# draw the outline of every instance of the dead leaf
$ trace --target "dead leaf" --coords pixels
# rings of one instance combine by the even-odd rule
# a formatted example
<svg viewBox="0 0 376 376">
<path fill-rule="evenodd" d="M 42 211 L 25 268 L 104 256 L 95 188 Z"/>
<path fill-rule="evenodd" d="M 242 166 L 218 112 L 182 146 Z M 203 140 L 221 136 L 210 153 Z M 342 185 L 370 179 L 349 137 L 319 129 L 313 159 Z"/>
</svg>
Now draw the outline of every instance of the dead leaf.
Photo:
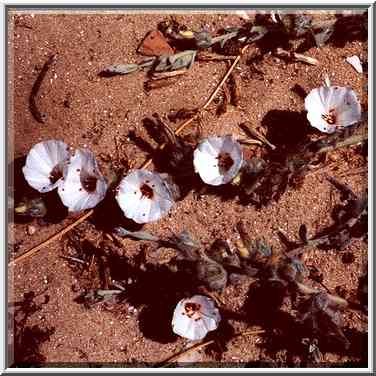
<svg viewBox="0 0 376 376">
<path fill-rule="evenodd" d="M 170 55 L 174 54 L 174 50 L 167 42 L 165 38 L 161 32 L 157 30 L 152 30 L 154 31 L 149 32 L 141 43 L 137 50 L 137 52 L 143 55 L 148 56 L 153 56 Z"/>
</svg>

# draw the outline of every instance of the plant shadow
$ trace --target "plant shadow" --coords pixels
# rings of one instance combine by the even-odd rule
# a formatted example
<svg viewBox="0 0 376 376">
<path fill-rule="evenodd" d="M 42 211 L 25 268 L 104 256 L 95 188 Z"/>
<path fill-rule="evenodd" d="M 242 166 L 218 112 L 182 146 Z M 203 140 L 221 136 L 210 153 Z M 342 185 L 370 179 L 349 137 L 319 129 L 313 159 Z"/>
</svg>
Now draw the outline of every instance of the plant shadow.
<svg viewBox="0 0 376 376">
<path fill-rule="evenodd" d="M 8 199 L 13 200 L 13 206 L 8 207 L 8 218 L 12 220 L 16 223 L 28 223 L 34 221 L 37 216 L 39 225 L 42 225 L 52 223 L 59 223 L 66 218 L 68 214 L 68 210 L 62 203 L 59 197 L 56 189 L 46 193 L 41 193 L 31 187 L 27 182 L 22 171 L 22 169 L 26 161 L 26 156 L 22 156 L 15 159 L 15 160 L 8 164 Z M 25 213 L 21 214 L 14 212 L 15 207 L 25 204 L 29 208 Z M 44 208 L 40 211 L 36 209 L 40 206 Z M 34 206 L 36 210 L 32 210 Z"/>
<path fill-rule="evenodd" d="M 13 363 L 10 367 L 34 367 L 41 366 L 46 360 L 45 356 L 41 354 L 40 349 L 41 344 L 49 340 L 51 336 L 55 331 L 55 328 L 51 327 L 42 328 L 37 325 L 27 325 L 28 318 L 36 312 L 41 310 L 42 306 L 48 303 L 49 299 L 49 295 L 44 295 L 44 301 L 38 304 L 34 301 L 38 296 L 32 291 L 25 293 L 24 294 L 23 300 L 16 302 L 10 304 L 8 312 L 13 323 L 13 345 L 10 351 L 13 355 Z"/>
<path fill-rule="evenodd" d="M 276 146 L 276 150 L 271 153 L 271 157 L 277 157 L 277 159 L 285 159 L 284 156 L 297 146 L 309 141 L 309 135 L 311 134 L 312 130 L 307 119 L 305 111 L 301 112 L 281 110 L 271 110 L 262 118 L 261 126 L 266 129 L 266 137 L 272 144 Z"/>
</svg>

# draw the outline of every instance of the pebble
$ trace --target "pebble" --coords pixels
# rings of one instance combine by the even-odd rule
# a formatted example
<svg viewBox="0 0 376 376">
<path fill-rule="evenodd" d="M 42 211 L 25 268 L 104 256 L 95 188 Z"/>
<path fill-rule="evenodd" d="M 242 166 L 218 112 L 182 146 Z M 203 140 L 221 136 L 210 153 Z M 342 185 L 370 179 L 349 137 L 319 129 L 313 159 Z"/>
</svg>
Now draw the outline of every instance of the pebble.
<svg viewBox="0 0 376 376">
<path fill-rule="evenodd" d="M 330 153 L 328 156 L 328 157 L 330 160 L 330 161 L 334 162 L 338 161 L 339 157 L 337 154 Z"/>
<path fill-rule="evenodd" d="M 36 231 L 36 228 L 34 226 L 30 225 L 27 227 L 27 232 L 29 235 L 33 235 Z"/>
</svg>

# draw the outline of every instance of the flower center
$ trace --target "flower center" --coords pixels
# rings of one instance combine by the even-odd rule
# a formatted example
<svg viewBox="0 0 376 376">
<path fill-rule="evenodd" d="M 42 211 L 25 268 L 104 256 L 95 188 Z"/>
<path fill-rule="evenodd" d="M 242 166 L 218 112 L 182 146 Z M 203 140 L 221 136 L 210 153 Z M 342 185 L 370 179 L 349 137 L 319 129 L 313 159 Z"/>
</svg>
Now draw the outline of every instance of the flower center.
<svg viewBox="0 0 376 376">
<path fill-rule="evenodd" d="M 57 182 L 57 181 L 63 177 L 62 171 L 58 164 L 52 170 L 50 173 L 49 178 L 50 182 L 53 184 Z"/>
<path fill-rule="evenodd" d="M 336 123 L 336 118 L 335 109 L 330 109 L 328 114 L 323 114 L 322 117 L 327 123 L 331 125 Z"/>
<path fill-rule="evenodd" d="M 95 191 L 96 190 L 97 178 L 93 176 L 85 176 L 81 181 L 83 187 L 86 191 L 90 193 Z"/>
<path fill-rule="evenodd" d="M 186 314 L 189 318 L 191 318 L 195 315 L 198 316 L 197 319 L 201 318 L 200 317 L 199 313 L 201 308 L 201 305 L 197 303 L 189 302 L 184 305 L 185 312 L 182 314 Z"/>
<path fill-rule="evenodd" d="M 148 185 L 144 183 L 141 187 L 140 189 L 142 196 L 143 197 L 147 197 L 145 198 L 151 199 L 153 198 L 154 192 L 152 188 Z"/>
<path fill-rule="evenodd" d="M 226 153 L 222 153 L 217 156 L 218 161 L 218 165 L 220 170 L 226 172 L 231 168 L 234 163 L 234 162 L 230 154 Z"/>
</svg>

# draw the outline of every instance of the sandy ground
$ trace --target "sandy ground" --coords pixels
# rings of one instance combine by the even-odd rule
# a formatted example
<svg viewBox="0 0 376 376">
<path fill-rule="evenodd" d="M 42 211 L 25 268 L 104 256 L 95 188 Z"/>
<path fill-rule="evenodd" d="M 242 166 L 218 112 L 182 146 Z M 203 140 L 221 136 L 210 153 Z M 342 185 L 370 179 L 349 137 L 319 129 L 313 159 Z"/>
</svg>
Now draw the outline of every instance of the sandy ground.
<svg viewBox="0 0 376 376">
<path fill-rule="evenodd" d="M 130 127 L 135 127 L 138 135 L 156 148 L 142 125 L 142 120 L 156 112 L 163 115 L 182 108 L 196 108 L 203 105 L 226 71 L 226 62 L 198 62 L 173 85 L 148 92 L 144 90 L 145 72 L 110 78 L 99 77 L 97 73 L 109 64 L 140 61 L 136 48 L 147 32 L 156 28 L 167 16 L 162 14 L 105 15 L 39 14 L 10 15 L 9 61 L 10 65 L 10 112 L 8 162 L 25 155 L 36 142 L 49 139 L 60 139 L 74 147 L 88 147 L 97 155 L 108 155 L 110 159 L 127 158 L 131 166 L 139 167 L 149 155 L 125 138 Z M 67 365 L 90 362 L 97 363 L 139 365 L 141 361 L 151 364 L 162 361 L 183 348 L 185 340 L 173 335 L 160 308 L 166 293 L 164 284 L 174 284 L 174 278 L 170 276 L 163 282 L 150 278 L 150 292 L 140 296 L 135 304 L 125 303 L 114 312 L 99 306 L 88 309 L 75 301 L 77 280 L 67 262 L 60 257 L 65 251 L 61 239 L 44 248 L 40 252 L 9 269 L 9 303 L 20 302 L 26 292 L 34 292 L 40 309 L 29 315 L 25 324 L 35 331 L 52 329 L 50 335 L 31 335 L 34 340 L 25 341 L 25 353 L 32 346 L 44 364 L 63 363 Z M 366 58 L 365 43 L 353 41 L 340 48 L 329 46 L 309 49 L 306 54 L 319 60 L 320 66 L 310 66 L 299 63 L 288 64 L 268 55 L 256 66 L 263 72 L 262 76 L 251 73 L 246 59 L 255 51 L 252 46 L 236 68 L 241 84 L 240 106 L 219 117 L 215 115 L 216 104 L 211 104 L 203 119 L 203 135 L 239 134 L 238 124 L 246 120 L 257 125 L 278 127 L 278 132 L 289 132 L 289 113 L 301 114 L 305 104 L 291 89 L 297 83 L 307 92 L 321 84 L 324 73 L 328 73 L 333 83 L 343 86 L 352 86 L 357 93 L 362 94 L 364 78 L 345 62 L 345 57 L 355 55 Z M 252 205 L 242 206 L 235 200 L 224 201 L 220 196 L 205 194 L 198 200 L 192 192 L 176 204 L 168 215 L 158 222 L 145 225 L 144 230 L 160 236 L 187 230 L 208 246 L 219 235 L 234 242 L 237 237 L 235 225 L 241 219 L 246 223 L 252 237 L 263 236 L 275 246 L 281 247 L 275 232 L 280 227 L 292 238 L 296 237 L 300 224 L 305 223 L 312 235 L 331 222 L 330 211 L 339 198 L 321 172 L 308 175 L 300 191 L 289 189 L 280 200 L 258 211 Z M 305 256 L 306 265 L 316 265 L 323 273 L 325 286 L 334 293 L 339 287 L 349 291 L 355 289 L 366 262 L 368 245 L 358 239 L 343 251 L 354 254 L 353 263 L 345 263 L 341 254 L 331 250 L 324 252 L 312 248 Z M 286 366 L 289 358 L 283 342 L 267 347 L 268 335 L 238 337 L 229 341 L 220 358 L 222 364 L 244 364 L 263 361 L 270 366 Z M 347 352 L 329 352 L 324 354 L 324 363 L 363 362 L 367 332 L 367 317 L 350 309 L 345 315 L 347 333 L 353 333 L 351 350 Z M 332 153 L 330 173 L 348 184 L 358 194 L 367 188 L 367 172 L 349 173 L 368 163 L 359 156 L 358 147 Z M 18 246 L 12 249 L 17 256 L 73 221 L 74 215 L 58 223 L 41 225 L 36 219 L 32 224 L 37 230 L 33 235 L 28 234 L 29 223 L 9 223 L 10 243 Z M 225 26 L 238 25 L 244 22 L 237 15 L 187 14 L 177 16 L 178 21 L 193 29 L 206 28 L 213 33 Z M 45 124 L 36 122 L 29 110 L 29 97 L 32 86 L 47 57 L 58 52 L 58 60 L 48 73 L 40 90 L 39 107 L 49 115 Z M 240 312 L 247 295 L 249 283 L 225 288 L 223 311 Z M 138 255 L 141 248 L 148 254 L 150 243 L 127 240 L 121 252 L 131 257 Z M 261 326 L 235 319 L 228 315 L 225 322 L 236 332 Z M 88 221 L 78 227 L 88 238 L 96 236 L 94 226 Z M 203 360 L 214 361 L 210 354 L 203 354 Z M 165 311 L 170 314 L 173 307 L 168 306 Z"/>
</svg>

